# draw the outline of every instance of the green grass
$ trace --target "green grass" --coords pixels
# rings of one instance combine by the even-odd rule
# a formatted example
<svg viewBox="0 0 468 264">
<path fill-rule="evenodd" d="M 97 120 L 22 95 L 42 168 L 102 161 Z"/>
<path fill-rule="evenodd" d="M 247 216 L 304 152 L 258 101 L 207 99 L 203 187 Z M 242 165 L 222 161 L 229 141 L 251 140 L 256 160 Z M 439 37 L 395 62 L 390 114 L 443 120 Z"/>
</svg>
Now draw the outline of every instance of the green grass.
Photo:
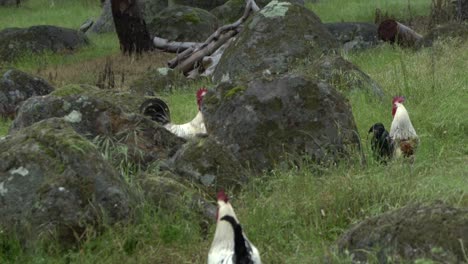
<svg viewBox="0 0 468 264">
<path fill-rule="evenodd" d="M 77 63 L 111 55 L 119 52 L 119 44 L 118 39 L 115 33 L 105 33 L 107 34 L 92 35 L 89 37 L 90 45 L 84 47 L 74 53 L 54 53 L 48 52 L 37 55 L 26 54 L 21 58 L 14 62 L 11 66 L 25 71 L 31 72 L 38 69 L 42 69 L 51 66 L 57 66 Z"/>
<path fill-rule="evenodd" d="M 352 224 L 413 202 L 427 202 L 442 200 L 454 206 L 468 207 L 468 92 L 468 74 L 468 41 L 448 40 L 417 52 L 387 45 L 383 45 L 373 49 L 344 55 L 381 85 L 386 95 L 382 101 L 364 92 L 350 92 L 349 97 L 367 161 L 365 166 L 356 162 L 343 163 L 333 167 L 321 167 L 306 161 L 297 168 L 288 170 L 278 169 L 250 181 L 241 192 L 232 197 L 232 203 L 249 238 L 259 248 L 264 263 L 323 263 L 324 257 L 330 257 L 336 263 L 350 263 L 345 257 L 338 257 L 333 250 L 334 241 Z M 2 263 L 205 263 L 214 230 L 214 223 L 210 226 L 207 235 L 196 223 L 200 218 L 191 211 L 168 211 L 143 204 L 138 211 L 141 215 L 139 222 L 127 225 L 111 227 L 99 237 L 90 230 L 88 239 L 78 249 L 63 252 L 56 249 L 57 245 L 39 246 L 30 252 L 23 252 L 13 240 L 7 241 L 3 248 L 9 248 L 10 255 L 0 259 Z M 398 160 L 384 166 L 372 159 L 367 132 L 372 123 L 382 122 L 389 128 L 391 121 L 391 98 L 395 95 L 404 95 L 408 99 L 405 104 L 421 140 L 413 167 Z M 407 1 L 346 1 L 330 0 L 308 5 L 325 21 L 372 21 L 375 7 L 405 16 L 407 9 Z M 180 90 L 162 97 L 168 102 L 174 122 L 181 123 L 189 121 L 196 114 L 195 91 L 198 87 L 207 85 L 206 81 L 191 84 L 188 90 Z M 90 47 L 86 56 L 86 48 L 73 56 L 52 55 L 49 64 L 73 63 L 107 53 L 105 36 L 93 41 L 102 43 Z M 417 14 L 427 13 L 429 1 L 411 1 L 411 8 Z M 39 66 L 43 57 L 33 57 L 18 65 L 23 68 L 33 70 Z M 0 121 L 0 136 L 6 134 L 8 123 Z"/>
<path fill-rule="evenodd" d="M 0 118 L 0 137 L 5 136 L 8 132 L 9 127 L 11 123 L 11 121 L 7 120 L 2 120 L 4 119 Z"/>
<path fill-rule="evenodd" d="M 371 216 L 415 202 L 427 202 L 441 200 L 455 206 L 468 206 L 468 138 L 467 134 L 468 120 L 466 77 L 463 72 L 468 66 L 468 42 L 449 41 L 416 53 L 385 45 L 372 50 L 348 55 L 348 59 L 358 65 L 381 85 L 387 95 L 383 102 L 366 93 L 358 92 L 351 93 L 349 97 L 368 161 L 366 166 L 351 162 L 328 168 L 304 162 L 299 169 L 283 170 L 279 169 L 254 179 L 239 193 L 232 198 L 232 203 L 250 239 L 260 249 L 264 263 L 322 263 L 324 257 L 329 257 L 336 263 L 348 263 L 345 257 L 338 257 L 333 250 L 333 242 L 351 224 Z M 96 236 L 84 243 L 79 251 L 70 251 L 65 254 L 39 248 L 34 253 L 18 254 L 15 263 L 38 263 L 36 259 L 43 259 L 43 263 L 61 263 L 66 260 L 72 263 L 113 263 L 119 261 L 134 263 L 205 263 L 214 228 L 212 224 L 207 237 L 193 222 L 198 217 L 189 212 L 170 212 L 146 206 L 141 212 L 143 220 L 132 225 L 113 227 L 101 236 Z M 412 168 L 400 161 L 393 162 L 386 166 L 380 165 L 371 158 L 366 130 L 374 123 L 380 121 L 390 125 L 391 96 L 399 94 L 407 96 L 407 108 L 422 141 Z M 194 84 L 193 89 L 178 91 L 172 96 L 167 96 L 174 118 L 183 122 L 190 119 L 196 111 L 194 107 L 194 89 L 199 86 Z M 435 72 L 432 66 L 435 61 Z"/>
<path fill-rule="evenodd" d="M 52 25 L 75 29 L 78 29 L 85 20 L 89 18 L 97 19 L 101 13 L 100 0 L 76 0 L 72 1 L 62 0 L 29 0 L 22 3 L 21 7 L 0 7 L 0 30 L 12 27 L 29 27 L 35 25 Z M 48 52 L 38 55 L 26 54 L 21 58 L 7 66 L 9 66 L 30 72 L 50 66 L 71 64 L 96 58 L 103 57 L 119 52 L 119 44 L 118 39 L 115 33 L 106 33 L 108 34 L 90 35 L 90 45 L 80 49 L 78 52 L 70 53 L 52 53 Z"/>
<path fill-rule="evenodd" d="M 88 18 L 97 18 L 101 12 L 99 0 L 75 0 L 71 1 L 63 0 L 28 0 L 23 2 L 19 8 L 13 7 L 0 7 L 0 30 L 9 27 L 27 27 L 35 25 L 52 25 L 76 29 Z"/>
<path fill-rule="evenodd" d="M 394 15 L 397 19 L 406 19 L 410 17 L 420 16 L 429 14 L 431 0 L 375 0 L 371 1 L 365 0 L 334 0 L 320 1 L 320 0 L 315 3 L 307 3 L 306 6 L 315 12 L 320 17 L 323 22 L 340 22 L 344 21 L 351 22 L 373 22 L 375 15 L 375 9 L 378 8 L 385 14 L 387 11 L 389 15 Z"/>
</svg>

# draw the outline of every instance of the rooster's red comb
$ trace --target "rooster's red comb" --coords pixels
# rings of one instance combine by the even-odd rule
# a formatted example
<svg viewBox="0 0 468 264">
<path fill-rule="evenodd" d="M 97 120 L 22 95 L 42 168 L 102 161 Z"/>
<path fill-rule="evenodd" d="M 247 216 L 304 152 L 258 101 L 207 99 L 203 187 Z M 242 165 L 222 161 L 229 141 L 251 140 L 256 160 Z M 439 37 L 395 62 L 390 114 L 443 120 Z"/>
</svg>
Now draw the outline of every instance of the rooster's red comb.
<svg viewBox="0 0 468 264">
<path fill-rule="evenodd" d="M 403 103 L 405 101 L 405 97 L 403 96 L 395 96 L 393 99 L 392 104 L 393 102 L 393 104 L 398 102 L 399 103 Z"/>
<path fill-rule="evenodd" d="M 203 100 L 203 96 L 205 95 L 208 90 L 205 88 L 201 88 L 197 91 L 196 95 L 197 103 L 199 110 L 201 109 L 201 105 Z"/>
<path fill-rule="evenodd" d="M 200 88 L 196 93 L 196 96 L 198 100 L 201 99 L 208 90 L 207 89 L 203 87 L 204 88 Z"/>
<path fill-rule="evenodd" d="M 229 200 L 229 199 L 225 193 L 224 190 L 220 190 L 217 195 L 217 200 L 219 201 L 223 201 L 227 203 Z"/>
</svg>

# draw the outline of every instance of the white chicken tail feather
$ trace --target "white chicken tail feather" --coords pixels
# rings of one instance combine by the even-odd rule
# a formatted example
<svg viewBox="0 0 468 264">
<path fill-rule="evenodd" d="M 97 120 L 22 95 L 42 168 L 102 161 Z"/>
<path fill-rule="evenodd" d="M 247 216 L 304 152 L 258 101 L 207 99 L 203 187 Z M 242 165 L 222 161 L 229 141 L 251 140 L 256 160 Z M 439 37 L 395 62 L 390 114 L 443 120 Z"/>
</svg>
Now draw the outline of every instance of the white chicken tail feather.
<svg viewBox="0 0 468 264">
<path fill-rule="evenodd" d="M 204 122 L 202 113 L 199 111 L 198 112 L 194 119 L 191 121 L 187 123 L 178 125 L 179 124 L 174 124 L 170 123 L 165 125 L 164 127 L 174 134 L 180 137 L 187 139 L 195 137 L 198 134 L 206 134 L 206 130 Z"/>
</svg>

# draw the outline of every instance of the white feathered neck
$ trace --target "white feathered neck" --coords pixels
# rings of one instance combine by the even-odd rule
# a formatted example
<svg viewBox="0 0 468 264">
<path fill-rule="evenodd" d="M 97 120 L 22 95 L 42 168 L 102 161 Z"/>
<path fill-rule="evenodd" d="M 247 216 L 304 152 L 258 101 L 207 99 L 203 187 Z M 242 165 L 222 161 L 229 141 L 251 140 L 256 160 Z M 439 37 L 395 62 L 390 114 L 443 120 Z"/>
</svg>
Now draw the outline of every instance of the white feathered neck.
<svg viewBox="0 0 468 264">
<path fill-rule="evenodd" d="M 395 103 L 397 109 L 394 116 L 391 126 L 390 133 L 390 137 L 395 140 L 403 140 L 418 137 L 409 117 L 409 115 L 405 107 L 400 103 Z"/>
<path fill-rule="evenodd" d="M 235 219 L 238 224 L 239 222 L 233 208 L 229 202 L 218 201 L 219 208 L 216 228 L 214 237 L 210 251 L 222 249 L 227 249 L 234 250 L 234 231 L 232 225 L 227 221 L 220 221 L 221 218 L 227 215 L 231 216 Z"/>
</svg>

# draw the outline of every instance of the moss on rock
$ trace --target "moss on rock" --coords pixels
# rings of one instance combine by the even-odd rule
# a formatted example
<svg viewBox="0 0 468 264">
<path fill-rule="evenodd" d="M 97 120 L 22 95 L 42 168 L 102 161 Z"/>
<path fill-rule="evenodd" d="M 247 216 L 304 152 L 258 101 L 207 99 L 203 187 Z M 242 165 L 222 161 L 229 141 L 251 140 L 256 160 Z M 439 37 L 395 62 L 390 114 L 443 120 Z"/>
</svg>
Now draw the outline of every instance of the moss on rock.
<svg viewBox="0 0 468 264">
<path fill-rule="evenodd" d="M 0 57 L 7 62 L 11 62 L 31 53 L 35 54 L 39 53 L 48 52 L 73 51 L 89 43 L 89 41 L 84 34 L 75 30 L 53 26 L 35 26 L 28 28 L 8 28 L 0 31 Z"/>
<path fill-rule="evenodd" d="M 174 41 L 195 41 L 202 42 L 212 34 L 218 27 L 218 20 L 214 15 L 205 10 L 193 7 L 175 5 L 166 8 L 159 13 L 153 20 L 148 22 L 148 29 L 151 34 Z"/>
<path fill-rule="evenodd" d="M 11 232 L 16 231 L 15 235 L 22 241 L 29 244 L 39 238 L 48 240 L 57 239 L 64 245 L 76 242 L 76 238 L 85 235 L 88 228 L 100 229 L 103 225 L 129 221 L 132 217 L 131 207 L 135 197 L 121 177 L 104 159 L 96 147 L 83 137 L 76 133 L 70 125 L 62 119 L 54 118 L 39 122 L 16 133 L 0 141 L 0 182 L 3 187 L 1 194 L 0 219 L 0 230 Z"/>
<path fill-rule="evenodd" d="M 337 242 L 340 251 L 348 250 L 355 260 L 365 262 L 368 258 L 368 253 L 376 254 L 380 263 L 394 262 L 403 263 L 420 259 L 426 259 L 442 263 L 462 263 L 467 259 L 462 247 L 468 240 L 468 208 L 455 208 L 442 203 L 438 202 L 430 204 L 414 204 L 362 221 L 343 234 Z"/>
</svg>

